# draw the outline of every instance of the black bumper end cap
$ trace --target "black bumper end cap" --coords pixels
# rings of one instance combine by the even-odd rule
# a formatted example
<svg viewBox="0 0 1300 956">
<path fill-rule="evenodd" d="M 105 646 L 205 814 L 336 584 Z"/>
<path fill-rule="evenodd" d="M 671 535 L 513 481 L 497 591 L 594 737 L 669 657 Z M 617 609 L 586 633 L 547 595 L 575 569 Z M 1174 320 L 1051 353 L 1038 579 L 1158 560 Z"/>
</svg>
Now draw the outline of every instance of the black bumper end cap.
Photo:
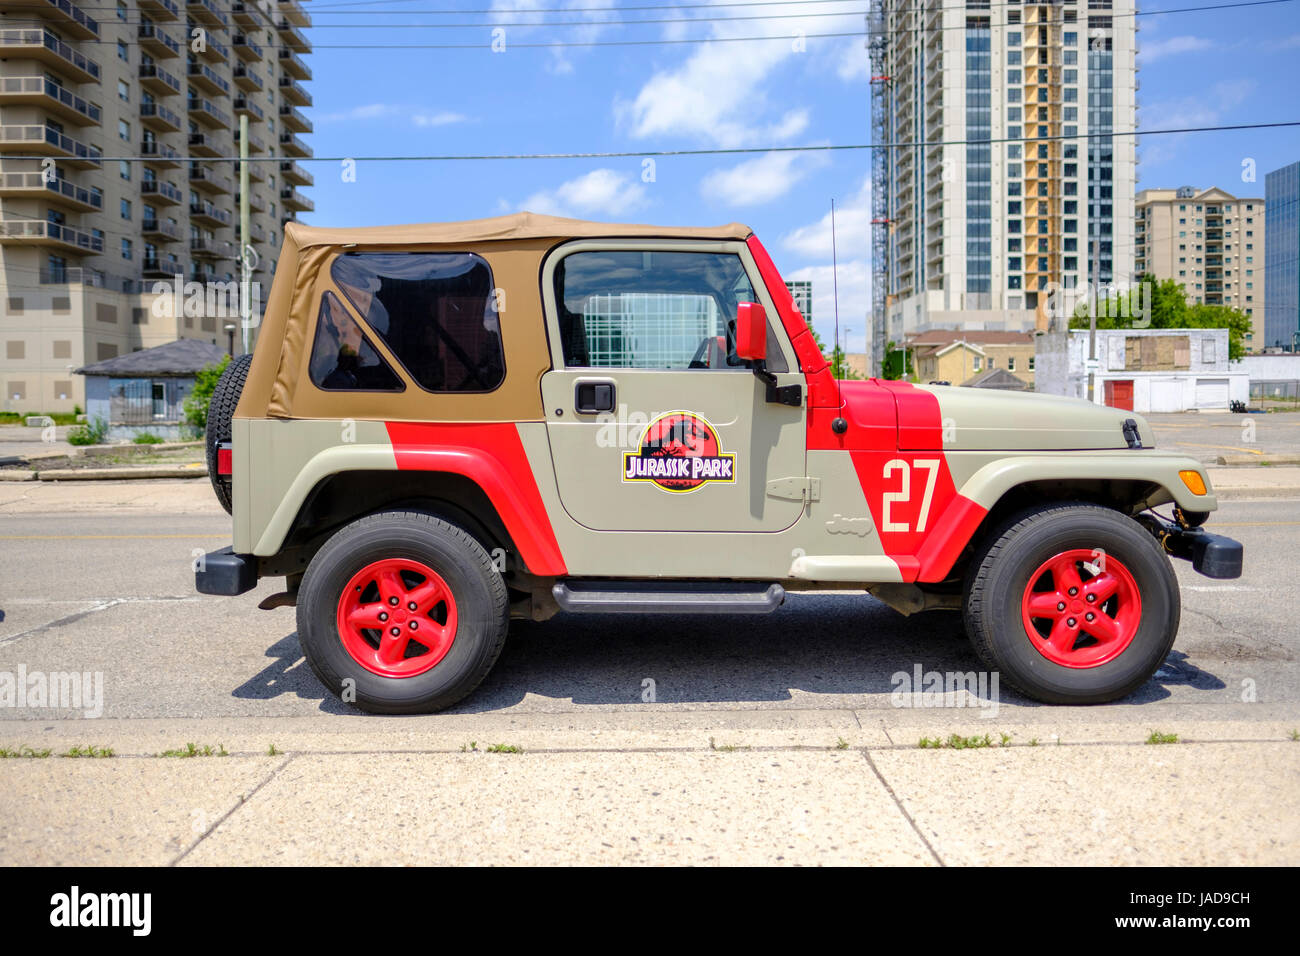
<svg viewBox="0 0 1300 956">
<path fill-rule="evenodd" d="M 195 582 L 197 591 L 204 594 L 230 596 L 242 594 L 256 587 L 258 579 L 257 559 L 253 556 L 234 553 L 230 546 L 210 553 L 197 560 L 195 567 Z"/>
<path fill-rule="evenodd" d="M 1216 579 L 1235 579 L 1241 576 L 1243 560 L 1243 548 L 1239 542 L 1227 537 L 1204 532 L 1187 535 L 1191 540 L 1193 568 L 1200 574 Z"/>
</svg>

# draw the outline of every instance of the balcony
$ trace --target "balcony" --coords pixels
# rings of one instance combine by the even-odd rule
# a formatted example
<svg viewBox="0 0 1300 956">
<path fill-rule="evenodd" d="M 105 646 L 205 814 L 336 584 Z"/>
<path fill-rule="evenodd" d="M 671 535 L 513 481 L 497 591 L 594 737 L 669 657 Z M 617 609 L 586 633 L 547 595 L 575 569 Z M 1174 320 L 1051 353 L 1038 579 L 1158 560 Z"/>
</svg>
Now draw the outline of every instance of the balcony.
<svg viewBox="0 0 1300 956">
<path fill-rule="evenodd" d="M 89 16 L 79 7 L 68 0 L 11 0 L 5 5 L 12 9 L 24 9 L 36 11 L 41 17 L 49 19 L 62 31 L 75 39 L 97 39 L 100 35 L 100 28 L 98 22 Z"/>
<path fill-rule="evenodd" d="M 155 256 L 145 256 L 142 260 L 141 274 L 144 279 L 170 279 L 181 271 L 179 263 L 173 260 L 161 260 Z"/>
<path fill-rule="evenodd" d="M 268 167 L 273 165 L 265 162 L 251 162 L 248 164 L 249 178 L 251 182 L 261 183 L 266 180 L 268 172 Z M 264 143 L 262 148 L 264 151 Z"/>
<path fill-rule="evenodd" d="M 264 140 L 256 134 L 250 130 L 248 134 L 249 150 L 250 154 L 262 153 L 266 152 L 266 144 Z M 262 164 L 257 163 L 253 163 L 251 168 L 256 169 Z M 255 178 L 262 178 L 255 174 Z"/>
<path fill-rule="evenodd" d="M 157 94 L 165 96 L 177 95 L 181 94 L 181 80 L 155 64 L 140 64 L 139 71 L 140 85 L 145 89 Z"/>
<path fill-rule="evenodd" d="M 219 109 L 206 99 L 199 97 L 191 96 L 188 101 L 188 110 L 191 118 L 204 125 L 215 128 L 230 128 L 232 124 L 231 115 Z"/>
<path fill-rule="evenodd" d="M 173 184 L 159 180 L 143 180 L 141 184 L 141 196 L 154 203 L 168 205 L 175 205 L 183 202 L 184 196 L 180 189 Z"/>
<path fill-rule="evenodd" d="M 181 52 L 179 43 L 161 28 L 151 22 L 143 22 L 137 28 L 137 35 L 139 43 L 142 49 L 157 57 L 166 59 L 180 56 Z"/>
<path fill-rule="evenodd" d="M 161 104 L 155 103 L 141 103 L 140 108 L 140 120 L 142 125 L 158 132 L 178 132 L 183 128 L 184 122 L 179 115 Z"/>
<path fill-rule="evenodd" d="M 179 19 L 180 13 L 178 4 L 171 0 L 138 0 L 138 5 L 141 12 L 149 14 L 160 20 L 169 22 Z"/>
<path fill-rule="evenodd" d="M 40 76 L 12 76 L 0 78 L 0 105 L 28 104 L 42 107 L 60 118 L 82 125 L 98 125 L 101 121 L 101 110 L 53 81 Z"/>
<path fill-rule="evenodd" d="M 311 47 L 305 36 L 298 28 L 285 17 L 281 17 L 276 28 L 283 43 L 288 47 L 301 53 L 310 52 Z"/>
<path fill-rule="evenodd" d="M 210 28 L 189 20 L 188 25 L 189 34 L 192 35 L 194 30 L 203 30 L 203 43 L 200 48 L 194 51 L 197 55 L 210 62 L 217 63 L 229 62 L 230 54 L 229 48 L 216 39 Z"/>
<path fill-rule="evenodd" d="M 74 184 L 63 178 L 46 181 L 43 173 L 39 171 L 0 173 L 0 195 L 12 198 L 38 199 L 80 212 L 102 212 L 103 200 L 101 193 Z"/>
<path fill-rule="evenodd" d="M 259 62 L 264 56 L 262 47 L 245 34 L 237 33 L 232 36 L 232 46 L 237 56 L 246 61 Z"/>
<path fill-rule="evenodd" d="M 266 212 L 267 206 L 262 194 L 256 191 L 250 191 L 248 198 L 249 207 L 253 212 L 260 213 Z M 241 193 L 235 193 L 235 202 L 237 206 L 241 201 Z"/>
<path fill-rule="evenodd" d="M 219 194 L 228 195 L 234 191 L 234 185 L 231 179 L 203 166 L 192 164 L 188 174 L 190 186 L 196 190 L 211 194 Z"/>
<path fill-rule="evenodd" d="M 213 134 L 192 132 L 188 136 L 188 148 L 191 155 L 212 156 L 212 157 L 233 155 L 233 148 L 225 137 L 219 137 Z"/>
<path fill-rule="evenodd" d="M 313 129 L 313 125 L 302 112 L 295 107 L 282 103 L 278 112 L 283 126 L 297 132 L 310 133 Z"/>
<path fill-rule="evenodd" d="M 142 223 L 141 233 L 152 241 L 157 242 L 174 242 L 182 239 L 179 224 L 154 218 L 145 218 Z"/>
<path fill-rule="evenodd" d="M 59 251 L 80 255 L 103 254 L 103 239 L 85 231 L 64 225 L 40 220 L 0 220 L 0 244 L 37 245 L 51 247 Z"/>
<path fill-rule="evenodd" d="M 233 105 L 234 111 L 236 115 L 247 115 L 251 122 L 262 122 L 265 118 L 265 114 L 263 110 L 253 102 L 251 97 L 243 95 L 235 97 Z"/>
<path fill-rule="evenodd" d="M 280 197 L 286 208 L 298 211 L 314 211 L 314 202 L 308 199 L 292 187 L 287 187 L 280 190 Z"/>
<path fill-rule="evenodd" d="M 300 106 L 311 106 L 313 102 L 312 97 L 301 84 L 289 76 L 281 76 L 277 82 L 283 99 Z"/>
<path fill-rule="evenodd" d="M 247 92 L 261 91 L 264 87 L 260 76 L 244 63 L 236 63 L 233 68 L 234 84 L 241 90 Z"/>
<path fill-rule="evenodd" d="M 53 156 L 64 160 L 68 165 L 85 168 L 100 167 L 102 154 L 99 149 L 82 143 L 51 127 L 39 124 L 0 125 L 0 153 L 15 152 L 27 155 Z"/>
<path fill-rule="evenodd" d="M 186 0 L 187 13 L 200 23 L 210 26 L 225 28 L 229 28 L 229 21 L 215 0 Z"/>
<path fill-rule="evenodd" d="M 230 259 L 234 257 L 234 247 L 231 242 L 207 237 L 192 237 L 189 244 L 191 254 L 196 257 L 218 259 Z"/>
<path fill-rule="evenodd" d="M 312 23 L 310 16 L 297 0 L 279 0 L 278 5 L 282 18 L 300 27 L 310 27 Z"/>
<path fill-rule="evenodd" d="M 172 147 L 156 140 L 141 142 L 141 156 L 146 163 L 155 168 L 177 168 L 180 164 L 179 153 Z"/>
<path fill-rule="evenodd" d="M 311 154 L 305 143 L 292 133 L 286 131 L 279 134 L 279 142 L 282 152 L 291 155 L 299 157 L 306 157 Z"/>
<path fill-rule="evenodd" d="M 303 59 L 292 50 L 283 46 L 278 52 L 278 59 L 283 69 L 300 80 L 312 80 L 312 72 Z"/>
<path fill-rule="evenodd" d="M 297 163 L 289 161 L 280 161 L 279 170 L 282 177 L 286 182 L 308 186 L 314 185 L 314 177 Z"/>
<path fill-rule="evenodd" d="M 263 29 L 267 25 L 260 10 L 255 3 L 241 0 L 235 0 L 232 4 L 232 17 L 236 24 L 249 30 Z"/>
<path fill-rule="evenodd" d="M 0 58 L 8 58 L 36 60 L 50 66 L 69 79 L 79 83 L 99 82 L 101 75 L 100 66 L 52 33 L 38 28 L 0 29 Z"/>
<path fill-rule="evenodd" d="M 197 62 L 190 62 L 187 67 L 187 74 L 192 85 L 212 94 L 226 96 L 230 95 L 230 83 L 209 67 Z"/>
<path fill-rule="evenodd" d="M 215 206 L 207 200 L 196 202 L 190 202 L 189 207 L 191 219 L 220 227 L 230 227 L 232 218 L 230 213 Z"/>
</svg>

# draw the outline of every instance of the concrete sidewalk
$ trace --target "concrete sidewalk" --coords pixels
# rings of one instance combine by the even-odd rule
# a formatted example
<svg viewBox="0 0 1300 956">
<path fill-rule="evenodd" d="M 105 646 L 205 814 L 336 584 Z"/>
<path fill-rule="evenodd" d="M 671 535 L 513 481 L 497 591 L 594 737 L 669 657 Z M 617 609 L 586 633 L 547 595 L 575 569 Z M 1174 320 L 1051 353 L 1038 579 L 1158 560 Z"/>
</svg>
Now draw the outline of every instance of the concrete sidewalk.
<svg viewBox="0 0 1300 956">
<path fill-rule="evenodd" d="M 0 746 L 51 748 L 52 757 L 0 760 L 0 864 L 757 864 L 1293 865 L 1300 861 L 1300 747 L 1284 714 L 1262 722 L 1195 722 L 1158 729 L 1180 733 L 1180 743 L 1147 745 L 1132 726 L 1066 718 L 1065 724 L 1014 725 L 960 711 L 875 713 L 849 711 L 661 712 L 651 710 L 575 714 L 470 714 L 409 718 L 344 717 L 323 726 L 311 719 L 0 721 Z M 988 733 L 992 746 L 972 749 L 921 749 L 919 739 Z M 155 756 L 190 742 L 227 750 L 228 756 L 182 758 Z M 57 754 L 78 743 L 113 746 L 112 758 L 59 758 Z M 495 744 L 523 752 L 491 752 Z"/>
</svg>

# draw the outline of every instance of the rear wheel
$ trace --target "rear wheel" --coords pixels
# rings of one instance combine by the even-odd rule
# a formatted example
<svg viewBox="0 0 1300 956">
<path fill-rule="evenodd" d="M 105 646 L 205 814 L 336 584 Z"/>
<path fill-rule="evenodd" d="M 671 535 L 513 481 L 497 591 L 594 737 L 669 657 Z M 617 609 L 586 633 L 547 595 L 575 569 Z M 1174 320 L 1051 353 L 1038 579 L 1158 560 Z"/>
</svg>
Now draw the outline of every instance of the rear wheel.
<svg viewBox="0 0 1300 956">
<path fill-rule="evenodd" d="M 314 556 L 304 576 L 298 603 L 298 633 L 304 654 L 316 675 L 337 696 L 366 710 L 383 713 L 420 713 L 446 709 L 472 692 L 492 668 L 505 642 L 508 608 L 505 584 L 482 545 L 464 530 L 431 515 L 417 512 L 388 512 L 362 518 L 339 531 Z"/>
<path fill-rule="evenodd" d="M 245 354 L 232 359 L 219 379 L 210 400 L 206 424 L 205 448 L 208 472 L 217 499 L 228 513 L 232 513 L 232 477 L 217 474 L 217 453 L 220 445 L 231 441 L 233 416 L 244 386 L 252 359 L 252 354 Z"/>
<path fill-rule="evenodd" d="M 1125 696 L 1146 682 L 1166 658 L 1178 630 L 1181 605 L 1177 582 L 1169 561 L 1151 535 L 1133 520 L 1111 509 L 1087 504 L 1064 504 L 1026 512 L 1004 525 L 975 555 L 968 573 L 964 607 L 966 630 L 981 661 L 1029 697 L 1049 703 L 1097 703 Z"/>
</svg>

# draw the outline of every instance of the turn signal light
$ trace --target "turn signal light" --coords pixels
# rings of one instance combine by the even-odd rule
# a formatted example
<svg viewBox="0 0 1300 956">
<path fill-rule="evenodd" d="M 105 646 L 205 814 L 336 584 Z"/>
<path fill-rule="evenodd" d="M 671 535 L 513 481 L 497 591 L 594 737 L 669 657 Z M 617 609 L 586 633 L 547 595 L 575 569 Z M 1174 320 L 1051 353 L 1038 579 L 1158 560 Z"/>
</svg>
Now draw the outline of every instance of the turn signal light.
<svg viewBox="0 0 1300 956">
<path fill-rule="evenodd" d="M 1203 496 L 1207 494 L 1207 488 L 1204 479 L 1198 471 L 1192 470 L 1184 470 L 1179 472 L 1179 476 L 1188 489 L 1195 495 L 1199 496 Z"/>
</svg>

